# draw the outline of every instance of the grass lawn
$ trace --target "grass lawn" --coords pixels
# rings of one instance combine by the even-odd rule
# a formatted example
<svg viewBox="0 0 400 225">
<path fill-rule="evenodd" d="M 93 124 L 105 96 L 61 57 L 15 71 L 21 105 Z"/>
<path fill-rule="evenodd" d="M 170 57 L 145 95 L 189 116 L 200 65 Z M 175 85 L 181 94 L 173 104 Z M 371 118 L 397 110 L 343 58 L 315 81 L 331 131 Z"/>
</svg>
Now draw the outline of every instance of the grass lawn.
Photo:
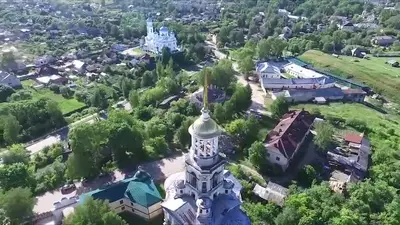
<svg viewBox="0 0 400 225">
<path fill-rule="evenodd" d="M 376 92 L 380 92 L 389 98 L 397 102 L 400 102 L 400 95 L 398 94 L 400 90 L 400 68 L 395 68 L 384 63 L 390 59 L 395 59 L 392 57 L 371 57 L 369 60 L 365 59 L 358 59 L 360 62 L 353 62 L 356 58 L 348 56 L 340 56 L 338 59 L 332 56 L 315 50 L 309 50 L 299 57 L 300 59 L 310 63 L 315 67 L 319 68 L 340 76 L 347 78 L 349 77 L 354 80 L 359 82 L 363 82 L 374 89 Z M 396 59 L 400 60 L 400 57 Z"/>
<path fill-rule="evenodd" d="M 56 94 L 54 93 L 50 90 L 46 88 L 40 89 L 36 89 L 30 88 L 29 91 L 30 91 L 32 95 L 32 99 L 39 99 L 43 97 L 46 97 L 51 99 L 58 103 L 59 106 L 63 114 L 66 114 L 73 111 L 83 107 L 85 106 L 85 104 L 80 102 L 73 98 L 69 99 L 64 98 L 62 95 Z"/>
<path fill-rule="evenodd" d="M 320 111 L 322 115 L 332 115 L 347 120 L 352 119 L 356 119 L 361 120 L 366 122 L 368 127 L 371 131 L 371 133 L 367 134 L 370 140 L 372 145 L 378 145 L 379 142 L 386 141 L 393 138 L 397 138 L 397 135 L 400 135 L 400 117 L 396 115 L 384 114 L 381 113 L 364 105 L 360 104 L 332 103 L 328 105 L 321 105 L 305 104 L 293 106 L 294 109 L 299 109 L 303 108 L 309 111 L 316 107 Z M 385 141 L 386 134 L 389 129 L 393 129 L 396 133 L 393 135 L 388 135 Z"/>
<path fill-rule="evenodd" d="M 124 51 L 122 54 L 131 56 L 138 57 L 142 56 L 147 53 L 146 52 L 145 52 L 141 49 L 138 47 L 134 47 L 136 48 L 131 48 Z M 146 54 L 152 55 L 151 53 L 148 53 Z"/>
</svg>

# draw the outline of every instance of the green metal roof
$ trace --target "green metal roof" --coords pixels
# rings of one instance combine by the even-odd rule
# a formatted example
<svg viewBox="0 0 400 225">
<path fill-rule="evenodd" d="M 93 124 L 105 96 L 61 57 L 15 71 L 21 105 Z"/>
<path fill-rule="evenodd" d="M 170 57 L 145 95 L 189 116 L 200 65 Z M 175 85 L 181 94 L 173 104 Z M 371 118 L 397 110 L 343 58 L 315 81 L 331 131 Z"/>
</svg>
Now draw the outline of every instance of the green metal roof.
<svg viewBox="0 0 400 225">
<path fill-rule="evenodd" d="M 120 182 L 112 185 L 89 192 L 80 196 L 80 202 L 83 202 L 85 198 L 90 196 L 95 199 L 104 200 L 108 200 L 109 202 L 113 202 L 119 200 L 123 198 L 127 198 L 131 201 L 145 207 L 148 207 L 162 200 L 162 198 L 158 190 L 153 181 L 148 173 L 141 171 L 137 171 L 134 177 L 120 181 Z"/>
</svg>

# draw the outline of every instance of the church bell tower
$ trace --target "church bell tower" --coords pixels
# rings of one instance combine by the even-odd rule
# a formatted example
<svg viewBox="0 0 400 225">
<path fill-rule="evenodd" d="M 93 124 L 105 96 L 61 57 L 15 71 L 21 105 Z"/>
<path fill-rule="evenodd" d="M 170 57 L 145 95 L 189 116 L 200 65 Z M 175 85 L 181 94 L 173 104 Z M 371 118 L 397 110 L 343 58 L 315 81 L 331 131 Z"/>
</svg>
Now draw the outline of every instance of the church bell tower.
<svg viewBox="0 0 400 225">
<path fill-rule="evenodd" d="M 218 139 L 221 133 L 221 130 L 217 123 L 210 117 L 210 113 L 208 107 L 208 75 L 206 71 L 205 77 L 203 95 L 203 107 L 201 111 L 201 115 L 189 128 L 189 132 L 191 135 L 191 147 L 186 162 L 186 181 L 192 189 L 192 196 L 196 198 L 217 196 L 218 192 L 218 187 L 223 185 L 223 172 L 225 161 L 225 157 L 219 153 Z"/>
</svg>

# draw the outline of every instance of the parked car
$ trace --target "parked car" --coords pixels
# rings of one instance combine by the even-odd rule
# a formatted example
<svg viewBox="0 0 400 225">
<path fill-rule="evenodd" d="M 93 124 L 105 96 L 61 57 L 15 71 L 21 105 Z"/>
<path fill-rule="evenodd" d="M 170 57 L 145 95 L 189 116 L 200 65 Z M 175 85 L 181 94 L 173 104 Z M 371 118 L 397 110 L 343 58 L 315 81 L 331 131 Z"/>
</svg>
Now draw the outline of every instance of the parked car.
<svg viewBox="0 0 400 225">
<path fill-rule="evenodd" d="M 61 193 L 63 194 L 72 192 L 72 191 L 76 190 L 76 188 L 75 184 L 71 183 L 73 184 L 68 184 L 64 185 L 61 189 Z"/>
</svg>

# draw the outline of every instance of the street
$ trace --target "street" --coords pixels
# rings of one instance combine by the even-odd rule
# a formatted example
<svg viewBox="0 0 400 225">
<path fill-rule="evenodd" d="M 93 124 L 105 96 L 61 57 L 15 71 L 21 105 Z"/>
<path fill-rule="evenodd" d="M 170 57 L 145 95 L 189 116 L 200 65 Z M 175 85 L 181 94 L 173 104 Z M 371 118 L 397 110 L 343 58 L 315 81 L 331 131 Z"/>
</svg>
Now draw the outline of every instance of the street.
<svg viewBox="0 0 400 225">
<path fill-rule="evenodd" d="M 60 189 L 55 190 L 51 192 L 48 192 L 36 198 L 36 203 L 34 207 L 34 213 L 42 213 L 52 211 L 54 203 L 59 201 L 63 198 L 69 198 L 74 196 L 78 196 L 82 194 L 101 187 L 110 182 L 115 183 L 129 177 L 133 175 L 133 173 L 126 173 L 116 170 L 113 175 L 113 177 L 108 177 L 100 178 L 90 182 L 87 187 L 83 187 L 81 182 L 75 183 L 77 190 L 72 192 L 68 194 L 62 194 Z M 155 181 L 161 182 L 167 177 L 175 173 L 183 171 L 184 167 L 185 155 L 178 156 L 167 158 L 152 162 L 142 164 L 143 169 L 151 174 Z"/>
</svg>

